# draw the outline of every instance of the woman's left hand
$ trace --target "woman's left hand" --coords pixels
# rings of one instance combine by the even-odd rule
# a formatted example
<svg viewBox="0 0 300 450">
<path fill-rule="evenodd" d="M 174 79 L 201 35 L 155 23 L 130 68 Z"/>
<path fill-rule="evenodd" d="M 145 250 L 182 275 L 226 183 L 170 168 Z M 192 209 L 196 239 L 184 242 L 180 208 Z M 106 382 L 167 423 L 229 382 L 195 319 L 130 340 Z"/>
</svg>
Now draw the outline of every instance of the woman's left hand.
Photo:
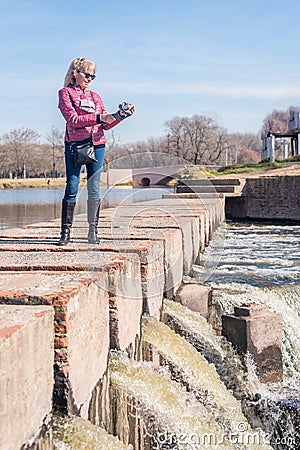
<svg viewBox="0 0 300 450">
<path fill-rule="evenodd" d="M 119 105 L 119 113 L 121 117 L 125 118 L 130 116 L 134 114 L 135 110 L 135 108 L 133 104 L 125 102 L 123 102 L 123 103 Z"/>
</svg>

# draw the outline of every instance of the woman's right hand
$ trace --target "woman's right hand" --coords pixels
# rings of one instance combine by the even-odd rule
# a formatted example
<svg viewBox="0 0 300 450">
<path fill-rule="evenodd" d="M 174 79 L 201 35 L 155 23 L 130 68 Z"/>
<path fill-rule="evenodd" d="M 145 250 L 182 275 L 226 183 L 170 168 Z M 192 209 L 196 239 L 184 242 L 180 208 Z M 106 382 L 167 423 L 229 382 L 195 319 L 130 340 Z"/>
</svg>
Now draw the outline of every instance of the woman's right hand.
<svg viewBox="0 0 300 450">
<path fill-rule="evenodd" d="M 104 114 L 100 114 L 100 121 L 105 123 L 110 124 L 116 120 L 114 116 L 112 114 L 106 113 Z"/>
</svg>

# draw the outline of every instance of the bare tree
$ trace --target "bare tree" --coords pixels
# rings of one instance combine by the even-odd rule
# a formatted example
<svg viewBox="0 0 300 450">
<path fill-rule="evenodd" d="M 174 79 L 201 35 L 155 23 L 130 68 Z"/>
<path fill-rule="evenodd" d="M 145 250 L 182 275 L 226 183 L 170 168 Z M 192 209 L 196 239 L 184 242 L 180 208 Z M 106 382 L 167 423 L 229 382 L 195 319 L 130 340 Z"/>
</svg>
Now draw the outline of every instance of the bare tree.
<svg viewBox="0 0 300 450">
<path fill-rule="evenodd" d="M 46 134 L 46 139 L 51 145 L 52 160 L 52 164 L 51 177 L 57 178 L 57 163 L 63 159 L 64 157 L 64 131 L 59 130 L 59 129 L 54 126 L 52 126 L 52 128 L 51 133 Z"/>
<path fill-rule="evenodd" d="M 9 154 L 5 146 L 6 145 L 1 145 L 0 148 L 0 174 L 1 178 L 8 178 L 12 175 L 9 157 Z"/>
<path fill-rule="evenodd" d="M 194 115 L 190 118 L 186 117 L 181 118 L 177 117 L 165 123 L 169 131 L 167 135 L 168 139 L 168 151 L 176 156 L 184 158 L 196 165 L 202 163 L 202 164 L 215 163 L 220 159 L 222 152 L 225 152 L 226 144 L 226 131 L 217 125 L 213 119 L 205 116 Z"/>
<path fill-rule="evenodd" d="M 107 132 L 106 135 L 106 149 L 107 153 L 108 151 L 112 152 L 117 145 L 119 144 L 120 140 L 120 135 L 116 133 L 114 129 L 112 129 Z"/>
<path fill-rule="evenodd" d="M 186 140 L 186 136 L 184 128 L 183 118 L 177 116 L 169 121 L 165 122 L 165 126 L 166 126 L 168 131 L 167 136 L 167 152 L 173 154 L 178 157 L 182 157 L 185 152 L 187 143 Z"/>
<path fill-rule="evenodd" d="M 261 157 L 261 141 L 260 137 L 258 133 L 232 133 L 227 135 L 228 145 L 228 164 L 243 163 L 256 163 L 260 161 Z"/>
<path fill-rule="evenodd" d="M 299 108 L 290 105 L 286 111 L 274 109 L 271 113 L 266 116 L 263 122 L 262 130 L 266 130 L 275 133 L 287 133 L 289 130 L 290 113 L 292 110 L 295 111 L 299 111 Z"/>
<path fill-rule="evenodd" d="M 7 159 L 9 170 L 12 173 L 17 177 L 22 177 L 26 178 L 28 169 L 30 170 L 31 163 L 31 159 L 33 155 L 34 145 L 40 136 L 40 134 L 35 131 L 31 129 L 26 128 L 20 128 L 18 129 L 13 129 L 9 132 L 4 134 L 2 138 L 7 155 Z"/>
</svg>

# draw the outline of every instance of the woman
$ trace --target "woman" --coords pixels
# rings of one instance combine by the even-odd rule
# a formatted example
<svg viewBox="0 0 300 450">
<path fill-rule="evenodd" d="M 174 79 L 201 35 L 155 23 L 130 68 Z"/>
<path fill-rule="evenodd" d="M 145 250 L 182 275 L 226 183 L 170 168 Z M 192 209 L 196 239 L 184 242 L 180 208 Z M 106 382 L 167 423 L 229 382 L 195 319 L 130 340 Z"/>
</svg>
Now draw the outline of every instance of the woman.
<svg viewBox="0 0 300 450">
<path fill-rule="evenodd" d="M 104 130 L 109 130 L 134 112 L 134 107 L 130 103 L 128 112 L 120 110 L 114 114 L 110 114 L 106 111 L 101 98 L 97 93 L 89 90 L 90 83 L 96 76 L 96 64 L 84 58 L 76 58 L 71 63 L 65 78 L 64 87 L 59 92 L 59 102 L 58 106 L 66 122 L 65 145 L 66 185 L 64 196 L 62 202 L 61 235 L 58 245 L 66 245 L 70 240 L 70 231 L 73 221 L 74 211 L 80 178 L 81 166 L 75 168 L 70 148 L 70 142 L 85 140 L 93 136 L 95 151 L 96 162 L 86 164 L 88 200 L 87 205 L 87 214 L 89 227 L 88 242 L 92 244 L 99 243 L 99 239 L 97 235 L 97 230 L 100 202 L 100 176 L 105 154 L 105 141 Z"/>
</svg>

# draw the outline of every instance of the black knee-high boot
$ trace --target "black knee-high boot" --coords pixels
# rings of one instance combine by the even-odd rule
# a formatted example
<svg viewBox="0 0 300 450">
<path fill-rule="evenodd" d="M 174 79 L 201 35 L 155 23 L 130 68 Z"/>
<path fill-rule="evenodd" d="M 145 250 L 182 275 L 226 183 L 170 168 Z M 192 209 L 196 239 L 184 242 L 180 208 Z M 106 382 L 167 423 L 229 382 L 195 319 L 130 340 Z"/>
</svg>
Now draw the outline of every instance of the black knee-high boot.
<svg viewBox="0 0 300 450">
<path fill-rule="evenodd" d="M 100 241 L 97 235 L 97 229 L 99 216 L 100 202 L 101 201 L 96 201 L 88 200 L 87 203 L 87 218 L 89 226 L 88 238 L 88 242 L 91 244 L 95 244 L 100 242 Z"/>
<path fill-rule="evenodd" d="M 62 204 L 61 226 L 61 236 L 58 245 L 63 246 L 68 244 L 70 240 L 70 233 L 71 227 L 73 223 L 74 211 L 76 203 L 74 202 L 64 201 L 63 199 Z"/>
</svg>

